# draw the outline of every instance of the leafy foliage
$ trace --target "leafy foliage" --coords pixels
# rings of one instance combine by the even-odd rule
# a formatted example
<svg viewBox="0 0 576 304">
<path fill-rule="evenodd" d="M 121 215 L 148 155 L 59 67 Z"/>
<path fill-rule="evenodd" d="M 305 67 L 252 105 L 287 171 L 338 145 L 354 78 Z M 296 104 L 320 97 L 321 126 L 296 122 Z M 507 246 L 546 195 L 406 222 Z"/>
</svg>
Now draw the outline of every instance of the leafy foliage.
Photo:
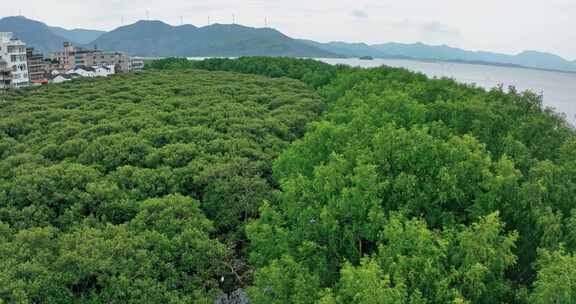
<svg viewBox="0 0 576 304">
<path fill-rule="evenodd" d="M 245 287 L 253 303 L 429 303 L 573 303 L 576 238 L 576 136 L 563 118 L 543 107 L 540 95 L 497 87 L 491 91 L 393 68 L 359 69 L 288 58 L 241 58 L 236 60 L 214 59 L 197 62 L 175 59 L 156 60 L 147 66 L 152 72 L 95 82 L 78 81 L 42 89 L 11 93 L 10 102 L 0 106 L 0 178 L 1 298 L 13 302 L 143 302 L 207 302 L 220 290 Z"/>
<path fill-rule="evenodd" d="M 575 179 L 575 134 L 562 117 L 543 107 L 540 96 L 527 92 L 498 88 L 488 91 L 446 79 L 428 79 L 423 75 L 392 68 L 362 69 L 312 65 L 308 70 L 303 60 L 261 59 L 266 68 L 257 68 L 251 63 L 260 59 L 242 58 L 238 60 L 219 59 L 189 64 L 195 67 L 253 73 L 277 77 L 286 76 L 302 80 L 314 87 L 326 100 L 328 108 L 320 122 L 313 123 L 303 139 L 290 146 L 274 164 L 274 175 L 282 190 L 261 208 L 261 217 L 246 227 L 251 243 L 251 261 L 262 271 L 280 259 L 290 258 L 321 280 L 316 300 L 325 303 L 370 303 L 374 292 L 390 292 L 388 299 L 402 303 L 465 303 L 526 302 L 531 288 L 541 295 L 547 288 L 545 268 L 537 254 L 537 250 L 557 250 L 563 246 L 569 253 L 575 251 L 573 235 Z M 314 83 L 302 76 L 313 72 L 330 76 L 327 82 Z M 271 75 L 270 70 L 273 65 L 283 65 L 282 74 Z M 255 281 L 255 289 L 273 288 L 267 283 Z M 368 289 L 364 295 L 362 286 L 382 286 Z M 534 286 L 539 268 L 540 278 Z M 299 303 L 295 298 L 285 302 Z"/>
<path fill-rule="evenodd" d="M 274 78 L 286 77 L 300 80 L 309 85 L 316 88 L 326 85 L 336 78 L 338 71 L 346 69 L 344 66 L 332 67 L 320 62 L 310 59 L 305 59 L 297 60 L 289 58 L 253 57 L 242 57 L 236 60 L 217 58 L 200 61 L 193 61 L 182 58 L 170 58 L 148 62 L 147 69 L 155 70 L 165 70 L 198 69 L 214 71 L 230 71 L 248 74 L 256 74 Z"/>
<path fill-rule="evenodd" d="M 574 303 L 576 300 L 576 269 L 574 266 L 576 263 L 576 256 L 573 254 L 567 254 L 564 250 L 560 250 L 551 252 L 546 250 L 542 250 L 538 266 L 539 270 L 537 279 L 534 285 L 534 292 L 531 297 L 531 303 Z"/>
<path fill-rule="evenodd" d="M 289 79 L 278 80 L 220 72 L 182 71 L 178 72 L 158 72 L 100 80 L 84 80 L 14 93 L 11 102 L 0 105 L 0 222 L 2 226 L 2 244 L 0 248 L 0 298 L 8 302 L 183 303 L 208 301 L 220 290 L 243 284 L 235 273 L 245 273 L 241 254 L 245 241 L 243 225 L 258 214 L 258 209 L 264 199 L 269 199 L 276 186 L 271 176 L 272 161 L 292 141 L 303 134 L 306 123 L 316 118 L 323 107 L 321 100 L 302 83 Z"/>
</svg>

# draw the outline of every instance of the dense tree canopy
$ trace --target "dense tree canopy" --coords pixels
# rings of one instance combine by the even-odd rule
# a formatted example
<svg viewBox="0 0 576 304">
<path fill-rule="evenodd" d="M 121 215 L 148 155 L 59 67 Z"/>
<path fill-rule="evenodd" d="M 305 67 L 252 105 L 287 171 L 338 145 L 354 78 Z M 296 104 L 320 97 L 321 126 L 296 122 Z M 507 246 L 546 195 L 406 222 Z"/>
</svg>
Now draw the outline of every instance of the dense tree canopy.
<svg viewBox="0 0 576 304">
<path fill-rule="evenodd" d="M 0 105 L 0 299 L 6 302 L 105 303 L 211 303 L 218 293 L 244 288 L 253 303 L 405 303 L 409 304 L 472 303 L 576 303 L 576 134 L 563 118 L 543 106 L 541 96 L 500 87 L 489 91 L 445 79 L 429 79 L 423 75 L 393 68 L 360 69 L 288 58 L 242 58 L 198 61 L 168 59 L 150 62 L 148 72 L 99 80 L 85 80 L 10 93 L 8 102 Z"/>
<path fill-rule="evenodd" d="M 323 107 L 322 100 L 302 83 L 287 79 L 279 80 L 221 72 L 182 71 L 178 72 L 159 72 L 97 80 L 83 80 L 26 91 L 13 92 L 10 102 L 0 105 L 0 273 L 0 298 L 8 302 L 53 303 L 88 302 L 92 303 L 197 302 L 212 298 L 219 290 L 240 284 L 245 268 L 241 253 L 245 246 L 243 225 L 256 216 L 263 201 L 269 198 L 276 187 L 271 175 L 272 162 L 294 139 L 302 136 L 307 122 L 316 119 Z"/>
<path fill-rule="evenodd" d="M 283 65 L 284 76 L 300 79 L 315 87 L 328 105 L 322 121 L 312 124 L 304 138 L 287 149 L 274 164 L 274 175 L 282 190 L 261 208 L 261 217 L 246 227 L 251 244 L 250 258 L 256 269 L 254 285 L 249 291 L 256 303 L 445 303 L 555 302 L 571 304 L 576 294 L 576 282 L 570 270 L 576 267 L 573 261 L 576 181 L 575 134 L 562 117 L 543 107 L 541 97 L 532 93 L 499 88 L 489 91 L 443 79 L 428 79 L 423 75 L 392 68 L 363 69 L 323 66 L 300 61 L 262 59 L 263 69 L 253 64 L 255 57 L 236 60 L 219 59 L 187 64 L 194 67 L 271 75 L 270 66 Z M 323 83 L 308 81 L 301 75 L 329 75 Z M 311 283 L 300 290 L 302 279 Z M 561 277 L 568 282 L 554 284 Z"/>
</svg>

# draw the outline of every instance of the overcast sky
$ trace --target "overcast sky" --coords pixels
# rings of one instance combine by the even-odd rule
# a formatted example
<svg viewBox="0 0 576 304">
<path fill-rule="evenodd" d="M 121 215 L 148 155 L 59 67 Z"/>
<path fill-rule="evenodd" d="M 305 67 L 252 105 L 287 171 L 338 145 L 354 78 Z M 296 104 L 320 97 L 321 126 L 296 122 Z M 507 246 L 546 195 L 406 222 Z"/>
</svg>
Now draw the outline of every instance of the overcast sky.
<svg viewBox="0 0 576 304">
<path fill-rule="evenodd" d="M 0 7 L 0 16 L 16 15 L 21 11 L 22 15 L 54 25 L 69 28 L 77 27 L 110 30 L 120 26 L 123 19 L 125 25 L 145 18 L 148 10 L 151 19 L 175 25 L 179 24 L 182 16 L 184 22 L 199 26 L 207 24 L 209 16 L 212 22 L 231 23 L 233 13 L 238 23 L 262 28 L 267 17 L 269 26 L 276 28 L 292 37 L 312 39 L 324 42 L 337 40 L 341 41 L 377 43 L 392 41 L 410 43 L 419 41 L 432 44 L 443 44 L 475 50 L 484 50 L 508 53 L 517 53 L 523 50 L 537 50 L 555 53 L 572 60 L 576 60 L 576 0 L 353 0 L 180 0 L 24 0 L 20 1 L 4 1 Z"/>
</svg>

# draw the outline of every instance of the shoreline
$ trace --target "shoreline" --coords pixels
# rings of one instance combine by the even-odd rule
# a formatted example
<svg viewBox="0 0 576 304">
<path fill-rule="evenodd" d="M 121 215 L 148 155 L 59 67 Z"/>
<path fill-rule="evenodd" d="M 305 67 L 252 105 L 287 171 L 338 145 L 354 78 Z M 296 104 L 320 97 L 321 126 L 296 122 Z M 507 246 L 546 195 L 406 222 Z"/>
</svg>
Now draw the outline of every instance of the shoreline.
<svg viewBox="0 0 576 304">
<path fill-rule="evenodd" d="M 488 66 L 497 67 L 514 68 L 550 72 L 563 73 L 567 74 L 576 75 L 576 71 L 572 71 L 564 70 L 543 68 L 526 66 L 522 65 L 501 63 L 480 61 L 451 60 L 429 59 L 421 59 L 409 57 L 374 57 L 374 60 L 400 60 L 421 62 L 430 63 L 445 63 L 464 64 L 473 65 Z M 347 58 L 312 58 L 315 59 L 325 60 L 350 59 L 356 59 L 361 60 L 357 57 L 349 57 Z"/>
<path fill-rule="evenodd" d="M 374 57 L 374 60 L 402 60 L 433 63 L 449 63 L 462 64 L 500 67 L 524 69 L 551 72 L 570 74 L 575 75 L 576 71 L 535 67 L 527 66 L 523 65 L 502 63 L 481 61 L 452 60 L 430 59 L 397 56 L 392 57 Z M 189 60 L 201 60 L 215 58 L 231 58 L 229 59 L 240 58 L 237 56 L 230 57 L 212 56 L 214 57 L 208 56 L 205 57 L 201 56 L 196 57 L 194 56 L 184 56 L 152 57 L 143 57 L 135 56 L 134 58 L 145 60 L 158 60 L 168 58 L 185 58 Z M 299 58 L 312 59 L 322 61 L 328 59 L 328 60 L 349 59 L 361 59 L 357 57 L 288 57 L 291 58 Z M 242 57 L 280 57 L 278 56 L 239 56 Z"/>
</svg>

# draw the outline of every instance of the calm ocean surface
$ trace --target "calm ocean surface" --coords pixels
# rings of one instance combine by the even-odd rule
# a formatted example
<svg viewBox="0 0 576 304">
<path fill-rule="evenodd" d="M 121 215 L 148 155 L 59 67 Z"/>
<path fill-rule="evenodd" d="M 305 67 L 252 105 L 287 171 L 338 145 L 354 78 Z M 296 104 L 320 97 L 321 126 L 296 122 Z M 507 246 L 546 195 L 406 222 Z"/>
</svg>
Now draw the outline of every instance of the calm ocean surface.
<svg viewBox="0 0 576 304">
<path fill-rule="evenodd" d="M 349 59 L 317 59 L 330 64 L 343 64 L 361 67 L 376 67 L 384 65 L 395 67 L 400 67 L 423 73 L 431 77 L 448 77 L 464 83 L 474 84 L 489 89 L 501 85 L 505 87 L 513 86 L 522 91 L 529 90 L 543 95 L 545 105 L 552 108 L 557 112 L 564 113 L 571 124 L 576 126 L 576 73 L 564 73 L 509 67 L 505 67 L 471 64 L 419 61 L 395 59 L 377 59 L 371 60 Z"/>
</svg>

